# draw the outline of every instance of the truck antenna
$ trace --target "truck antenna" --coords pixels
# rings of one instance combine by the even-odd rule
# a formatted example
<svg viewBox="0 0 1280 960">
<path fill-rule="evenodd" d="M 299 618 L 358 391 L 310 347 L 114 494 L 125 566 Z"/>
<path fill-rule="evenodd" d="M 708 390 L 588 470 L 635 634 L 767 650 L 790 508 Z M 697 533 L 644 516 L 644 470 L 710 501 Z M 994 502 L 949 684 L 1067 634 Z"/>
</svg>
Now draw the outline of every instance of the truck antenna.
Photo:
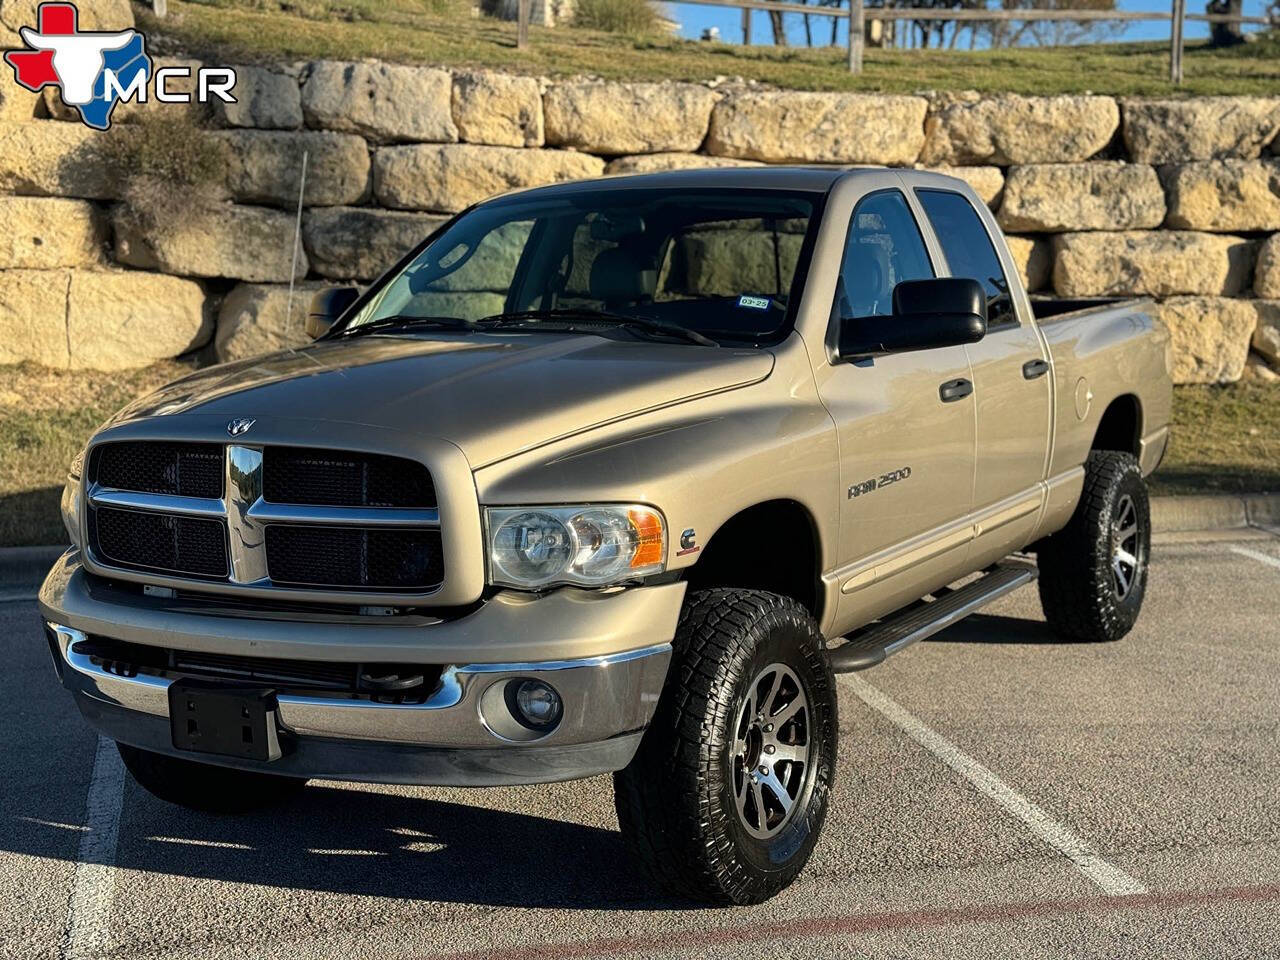
<svg viewBox="0 0 1280 960">
<path fill-rule="evenodd" d="M 292 304 L 300 243 L 301 221 L 302 216 L 309 151 L 304 150 L 302 156 L 301 172 L 295 222 L 295 227 L 286 316 L 286 330 L 291 329 L 292 315 Z"/>
</svg>

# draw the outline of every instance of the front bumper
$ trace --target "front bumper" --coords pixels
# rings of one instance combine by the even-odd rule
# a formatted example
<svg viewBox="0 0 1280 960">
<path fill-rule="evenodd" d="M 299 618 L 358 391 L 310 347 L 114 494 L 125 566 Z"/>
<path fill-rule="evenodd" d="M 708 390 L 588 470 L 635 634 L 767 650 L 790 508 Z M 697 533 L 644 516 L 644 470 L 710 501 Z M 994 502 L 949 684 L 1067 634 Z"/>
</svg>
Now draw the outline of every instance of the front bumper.
<svg viewBox="0 0 1280 960">
<path fill-rule="evenodd" d="M 50 628 L 55 667 L 86 719 L 105 736 L 149 750 L 209 763 L 287 775 L 376 782 L 457 785 L 495 785 L 568 780 L 620 769 L 630 761 L 661 694 L 684 585 L 678 584 L 601 593 L 562 590 L 539 599 L 495 600 L 456 620 L 309 614 L 286 618 L 236 609 L 198 612 L 180 600 L 122 599 L 90 578 L 71 551 L 59 561 L 40 591 L 39 605 Z M 164 669 L 123 675 L 76 649 L 90 637 L 207 653 L 345 662 L 397 661 L 444 665 L 439 686 L 420 703 L 385 703 L 360 694 L 296 691 L 276 695 L 284 756 L 270 763 L 181 751 L 172 746 L 167 688 L 184 673 Z M 537 735 L 513 722 L 502 689 L 513 678 L 540 679 L 552 685 L 563 699 L 563 717 L 552 732 Z M 500 650 L 557 650 L 553 659 L 493 658 Z M 472 657 L 452 657 L 468 637 Z M 601 651 L 600 643 L 620 645 Z"/>
</svg>

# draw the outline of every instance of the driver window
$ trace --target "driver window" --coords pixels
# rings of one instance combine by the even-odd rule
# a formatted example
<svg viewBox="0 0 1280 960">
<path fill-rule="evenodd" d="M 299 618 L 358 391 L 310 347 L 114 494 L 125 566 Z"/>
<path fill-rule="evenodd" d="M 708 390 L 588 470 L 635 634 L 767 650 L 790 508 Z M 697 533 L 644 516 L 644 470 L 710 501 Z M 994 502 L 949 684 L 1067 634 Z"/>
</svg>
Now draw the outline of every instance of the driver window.
<svg viewBox="0 0 1280 960">
<path fill-rule="evenodd" d="M 935 276 L 919 229 L 902 193 L 896 190 L 888 190 L 866 196 L 857 206 L 851 220 L 837 291 L 836 311 L 842 318 L 892 315 L 892 292 L 895 285 L 905 280 L 929 279 Z"/>
<path fill-rule="evenodd" d="M 982 284 L 987 295 L 988 327 L 1018 323 L 1010 294 L 1010 287 L 989 234 L 975 210 L 963 195 L 950 191 L 917 189 L 917 196 L 927 215 L 945 255 L 952 276 L 973 278 Z"/>
</svg>

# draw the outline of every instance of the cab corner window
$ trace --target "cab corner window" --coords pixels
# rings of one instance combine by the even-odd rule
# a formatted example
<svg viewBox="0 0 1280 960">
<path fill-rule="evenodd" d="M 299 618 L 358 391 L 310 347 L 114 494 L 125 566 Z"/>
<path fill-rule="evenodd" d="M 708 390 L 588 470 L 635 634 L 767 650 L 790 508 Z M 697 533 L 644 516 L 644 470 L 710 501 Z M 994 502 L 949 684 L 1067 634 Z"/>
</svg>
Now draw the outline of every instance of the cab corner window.
<svg viewBox="0 0 1280 960">
<path fill-rule="evenodd" d="M 970 277 L 982 284 L 987 296 L 988 327 L 1018 323 L 1009 284 L 990 236 L 976 211 L 963 195 L 951 191 L 920 189 L 915 192 L 927 215 L 945 255 L 952 275 L 956 277 Z"/>
<path fill-rule="evenodd" d="M 858 204 L 851 219 L 833 311 L 841 318 L 892 315 L 892 288 L 901 281 L 932 278 L 934 274 L 920 231 L 902 193 L 896 190 L 887 190 L 866 196 Z"/>
</svg>

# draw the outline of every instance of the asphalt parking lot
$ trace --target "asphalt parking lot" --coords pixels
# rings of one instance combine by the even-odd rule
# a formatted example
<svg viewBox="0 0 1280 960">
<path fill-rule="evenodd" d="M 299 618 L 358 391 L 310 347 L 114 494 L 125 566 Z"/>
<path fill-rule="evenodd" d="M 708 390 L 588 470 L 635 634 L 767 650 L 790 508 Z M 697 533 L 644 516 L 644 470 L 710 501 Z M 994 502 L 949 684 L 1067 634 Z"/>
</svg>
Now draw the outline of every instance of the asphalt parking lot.
<svg viewBox="0 0 1280 960">
<path fill-rule="evenodd" d="M 193 814 L 153 799 L 123 776 L 114 749 L 102 749 L 54 680 L 33 602 L 0 601 L 0 730 L 4 769 L 0 790 L 0 956 L 9 957 L 200 957 L 645 956 L 842 957 L 941 956 L 1280 956 L 1280 537 L 1157 545 L 1146 609 L 1133 634 L 1114 645 L 1057 644 L 1044 627 L 1032 587 L 875 669 L 841 679 L 840 779 L 822 842 L 799 883 L 763 907 L 713 911 L 662 899 L 632 873 L 616 829 L 608 779 L 484 792 L 315 782 L 291 805 L 238 819 Z"/>
</svg>

